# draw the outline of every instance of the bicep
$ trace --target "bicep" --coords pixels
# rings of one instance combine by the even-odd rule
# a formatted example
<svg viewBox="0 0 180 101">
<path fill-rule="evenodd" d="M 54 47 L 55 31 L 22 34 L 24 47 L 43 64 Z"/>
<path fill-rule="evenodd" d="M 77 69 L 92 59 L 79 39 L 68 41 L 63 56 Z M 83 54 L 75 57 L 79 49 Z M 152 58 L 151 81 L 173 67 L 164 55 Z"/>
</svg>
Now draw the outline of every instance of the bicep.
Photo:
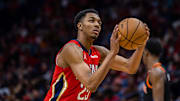
<svg viewBox="0 0 180 101">
<path fill-rule="evenodd" d="M 83 61 L 83 54 L 80 48 L 74 45 L 69 46 L 71 47 L 66 47 L 63 52 L 63 58 L 64 60 L 70 67 L 77 79 L 81 81 L 85 86 L 87 82 L 86 82 L 89 77 L 90 74 L 91 76 L 91 72 L 88 65 Z"/>
</svg>

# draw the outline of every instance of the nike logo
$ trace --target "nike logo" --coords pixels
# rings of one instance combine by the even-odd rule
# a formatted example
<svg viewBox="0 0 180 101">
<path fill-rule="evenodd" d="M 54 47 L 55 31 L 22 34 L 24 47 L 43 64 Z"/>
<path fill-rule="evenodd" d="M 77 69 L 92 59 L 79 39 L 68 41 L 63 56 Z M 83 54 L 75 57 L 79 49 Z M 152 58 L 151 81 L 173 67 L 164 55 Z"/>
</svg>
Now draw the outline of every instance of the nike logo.
<svg viewBox="0 0 180 101">
<path fill-rule="evenodd" d="M 92 58 L 98 58 L 98 56 L 96 55 L 91 56 L 93 55 L 89 56 Z"/>
</svg>

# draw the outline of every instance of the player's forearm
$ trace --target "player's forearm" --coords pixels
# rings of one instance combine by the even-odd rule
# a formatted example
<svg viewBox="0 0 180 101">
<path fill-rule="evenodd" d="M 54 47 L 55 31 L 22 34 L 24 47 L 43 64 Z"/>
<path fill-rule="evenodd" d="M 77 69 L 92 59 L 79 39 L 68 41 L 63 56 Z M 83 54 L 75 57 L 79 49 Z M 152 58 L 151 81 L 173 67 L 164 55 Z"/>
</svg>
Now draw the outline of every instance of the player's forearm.
<svg viewBox="0 0 180 101">
<path fill-rule="evenodd" d="M 89 87 L 93 93 L 94 92 L 95 92 L 97 88 L 104 79 L 108 72 L 109 72 L 110 68 L 109 63 L 110 65 L 111 61 L 115 56 L 113 52 L 110 52 L 106 57 L 100 66 L 98 70 L 94 73 L 93 74 L 89 80 L 88 79 L 89 83 Z"/>
<path fill-rule="evenodd" d="M 128 61 L 128 65 L 129 73 L 133 74 L 136 73 L 138 68 L 141 61 L 142 55 L 143 55 L 144 47 L 146 46 L 141 46 L 143 47 L 140 47 L 137 49 L 136 50 L 133 54 L 129 59 Z"/>
</svg>

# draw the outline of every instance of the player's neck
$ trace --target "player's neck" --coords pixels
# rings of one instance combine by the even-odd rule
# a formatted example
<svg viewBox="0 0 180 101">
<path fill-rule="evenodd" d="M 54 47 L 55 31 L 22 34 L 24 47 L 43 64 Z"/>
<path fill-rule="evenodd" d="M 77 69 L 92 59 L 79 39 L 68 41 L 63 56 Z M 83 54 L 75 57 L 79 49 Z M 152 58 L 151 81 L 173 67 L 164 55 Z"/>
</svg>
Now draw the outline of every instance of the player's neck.
<svg viewBox="0 0 180 101">
<path fill-rule="evenodd" d="M 88 51 L 89 53 L 90 48 L 93 44 L 93 40 L 91 40 L 84 36 L 80 35 L 78 35 L 77 39 Z"/>
</svg>

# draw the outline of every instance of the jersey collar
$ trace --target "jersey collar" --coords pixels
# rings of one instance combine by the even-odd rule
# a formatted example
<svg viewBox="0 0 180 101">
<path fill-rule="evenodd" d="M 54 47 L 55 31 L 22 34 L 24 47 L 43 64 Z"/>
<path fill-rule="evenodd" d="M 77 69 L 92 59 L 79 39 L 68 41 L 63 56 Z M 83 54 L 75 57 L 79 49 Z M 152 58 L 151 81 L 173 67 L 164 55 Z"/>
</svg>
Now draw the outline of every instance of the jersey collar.
<svg viewBox="0 0 180 101">
<path fill-rule="evenodd" d="M 74 40 L 78 42 L 81 47 L 81 48 L 90 55 L 91 55 L 91 48 L 89 52 L 89 54 L 88 52 L 88 50 L 83 46 L 79 40 L 75 39 Z"/>
</svg>

